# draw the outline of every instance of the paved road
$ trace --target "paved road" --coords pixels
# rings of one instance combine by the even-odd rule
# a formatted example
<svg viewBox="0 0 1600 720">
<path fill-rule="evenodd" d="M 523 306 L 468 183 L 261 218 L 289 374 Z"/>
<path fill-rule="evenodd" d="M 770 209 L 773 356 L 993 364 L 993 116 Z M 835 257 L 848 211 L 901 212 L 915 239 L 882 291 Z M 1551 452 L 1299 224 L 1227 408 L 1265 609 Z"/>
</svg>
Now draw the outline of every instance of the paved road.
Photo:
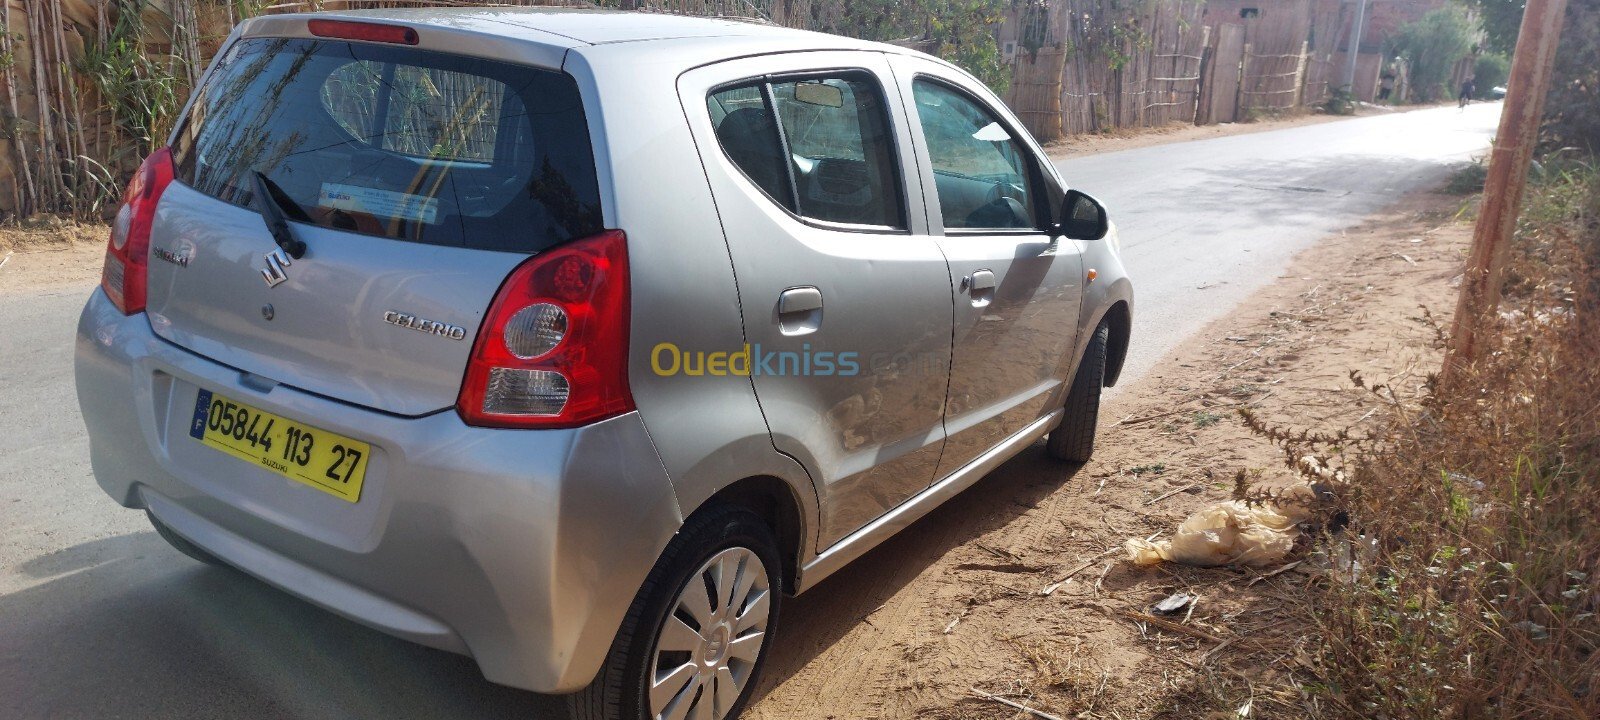
<svg viewBox="0 0 1600 720">
<path fill-rule="evenodd" d="M 0 718 L 218 717 L 533 718 L 550 716 L 551 700 L 483 682 L 470 660 L 394 640 L 294 600 L 236 572 L 203 567 L 170 550 L 135 512 L 116 507 L 92 482 L 71 379 L 71 339 L 77 311 L 91 287 L 25 296 L 0 296 L 8 318 L 0 350 L 0 489 Z M 1280 273 L 1293 253 L 1389 204 L 1401 193 L 1439 180 L 1450 166 L 1486 149 L 1498 112 L 1497 104 L 1359 119 L 1080 158 L 1060 163 L 1069 181 L 1110 204 L 1120 225 L 1127 263 L 1138 282 L 1136 338 L 1126 377 L 1130 381 L 1147 371 L 1192 330 L 1223 314 Z M 817 593 L 851 593 L 849 577 L 841 576 L 820 587 Z M 962 523 L 962 508 L 953 506 L 936 520 Z"/>
<path fill-rule="evenodd" d="M 1072 159 L 1057 164 L 1068 183 L 1098 197 L 1111 209 L 1123 241 L 1124 261 L 1136 284 L 1135 334 L 1124 378 L 1135 380 L 1191 332 L 1224 314 L 1279 275 L 1296 252 L 1386 207 L 1401 194 L 1440 181 L 1454 165 L 1487 152 L 1499 117 L 1499 102 L 1371 117 Z"/>
</svg>

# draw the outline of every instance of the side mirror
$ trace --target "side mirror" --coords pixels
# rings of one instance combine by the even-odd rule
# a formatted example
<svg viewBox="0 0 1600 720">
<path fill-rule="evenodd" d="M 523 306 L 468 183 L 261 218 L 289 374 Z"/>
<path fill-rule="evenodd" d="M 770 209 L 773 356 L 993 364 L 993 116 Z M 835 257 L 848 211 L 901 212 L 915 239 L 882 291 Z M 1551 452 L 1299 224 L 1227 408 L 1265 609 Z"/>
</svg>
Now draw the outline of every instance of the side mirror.
<svg viewBox="0 0 1600 720">
<path fill-rule="evenodd" d="M 1091 196 L 1074 189 L 1067 191 L 1061 205 L 1059 233 L 1071 239 L 1082 240 L 1098 240 L 1104 238 L 1110 229 L 1106 209 Z"/>
</svg>

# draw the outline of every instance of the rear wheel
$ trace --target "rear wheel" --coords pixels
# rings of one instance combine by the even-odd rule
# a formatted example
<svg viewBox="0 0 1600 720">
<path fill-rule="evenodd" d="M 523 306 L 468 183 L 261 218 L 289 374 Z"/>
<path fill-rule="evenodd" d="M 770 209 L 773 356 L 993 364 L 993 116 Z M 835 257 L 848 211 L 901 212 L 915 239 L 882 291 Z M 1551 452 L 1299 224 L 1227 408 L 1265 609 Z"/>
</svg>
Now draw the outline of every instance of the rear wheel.
<svg viewBox="0 0 1600 720">
<path fill-rule="evenodd" d="M 605 665 L 589 687 L 569 697 L 572 715 L 579 720 L 667 720 L 690 719 L 725 720 L 736 717 L 744 707 L 776 626 L 781 589 L 775 539 L 758 515 L 740 508 L 714 508 L 692 518 L 670 543 L 638 593 L 616 637 Z"/>
<path fill-rule="evenodd" d="M 178 551 L 191 558 L 206 564 L 225 567 L 225 563 L 210 553 L 182 537 L 168 527 L 147 510 L 147 517 L 159 535 Z"/>
<path fill-rule="evenodd" d="M 1061 423 L 1048 437 L 1047 450 L 1054 458 L 1078 463 L 1087 462 L 1093 454 L 1101 395 L 1104 385 L 1110 327 L 1103 321 L 1095 330 L 1075 377 L 1064 407 L 1065 414 Z"/>
</svg>

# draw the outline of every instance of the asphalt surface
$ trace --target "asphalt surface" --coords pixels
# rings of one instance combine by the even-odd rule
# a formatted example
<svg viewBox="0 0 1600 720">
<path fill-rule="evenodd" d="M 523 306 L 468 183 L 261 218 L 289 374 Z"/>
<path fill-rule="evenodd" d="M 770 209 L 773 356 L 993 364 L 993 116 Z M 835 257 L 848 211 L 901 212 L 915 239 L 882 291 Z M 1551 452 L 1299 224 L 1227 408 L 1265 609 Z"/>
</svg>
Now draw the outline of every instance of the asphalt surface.
<svg viewBox="0 0 1600 720">
<path fill-rule="evenodd" d="M 92 287 L 0 297 L 7 319 L 0 345 L 0 599 L 0 718 L 214 718 L 219 717 L 552 718 L 558 702 L 482 681 L 470 659 L 397 641 L 291 598 L 238 572 L 202 566 L 169 549 L 139 513 L 116 506 L 94 483 L 72 381 L 72 340 L 77 313 Z M 1292 254 L 1387 206 L 1402 194 L 1441 181 L 1452 167 L 1487 149 L 1499 113 L 1498 103 L 1365 118 L 1071 159 L 1059 164 L 1069 183 L 1103 199 L 1120 227 L 1126 264 L 1136 280 L 1135 336 L 1123 383 L 1135 382 L 1192 332 L 1228 312 L 1283 271 Z M 846 583 L 828 583 L 815 592 L 851 592 Z M 960 522 L 960 508 L 942 514 L 942 522 Z"/>
<path fill-rule="evenodd" d="M 1123 378 L 1133 382 L 1196 329 L 1228 313 L 1253 292 L 1277 279 L 1295 253 L 1356 223 L 1361 217 L 1384 209 L 1405 192 L 1433 187 L 1464 161 L 1487 153 L 1498 121 L 1500 103 L 1399 113 L 1071 159 L 1057 164 L 1068 184 L 1096 196 L 1110 209 L 1122 240 L 1124 262 L 1135 283 L 1134 336 Z"/>
</svg>

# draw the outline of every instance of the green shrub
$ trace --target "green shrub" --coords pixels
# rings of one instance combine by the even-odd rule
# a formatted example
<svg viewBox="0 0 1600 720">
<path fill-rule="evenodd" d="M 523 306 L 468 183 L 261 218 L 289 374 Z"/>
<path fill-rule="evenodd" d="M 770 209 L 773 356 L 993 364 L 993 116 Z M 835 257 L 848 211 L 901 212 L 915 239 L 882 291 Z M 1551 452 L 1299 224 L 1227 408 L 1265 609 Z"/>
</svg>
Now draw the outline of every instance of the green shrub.
<svg viewBox="0 0 1600 720">
<path fill-rule="evenodd" d="M 1482 191 L 1486 180 L 1487 172 L 1487 162 L 1479 161 L 1464 166 L 1454 172 L 1444 188 L 1444 192 L 1454 195 L 1468 195 Z"/>
<path fill-rule="evenodd" d="M 1505 55 L 1497 53 L 1485 53 L 1477 58 L 1474 67 L 1474 81 L 1479 95 L 1487 97 L 1487 93 L 1492 87 L 1505 85 L 1509 68 L 1509 60 Z"/>
<path fill-rule="evenodd" d="M 1554 147 L 1572 146 L 1582 148 L 1589 153 L 1600 153 L 1600 0 L 1570 0 L 1568 6 L 1545 112 L 1543 132 L 1547 143 Z"/>
<path fill-rule="evenodd" d="M 1471 51 L 1478 28 L 1462 9 L 1454 6 L 1448 6 L 1427 13 L 1419 20 L 1402 25 L 1392 42 L 1393 53 L 1403 57 L 1409 66 L 1411 82 L 1417 101 L 1430 102 L 1446 96 L 1446 86 L 1457 63 Z"/>
</svg>

